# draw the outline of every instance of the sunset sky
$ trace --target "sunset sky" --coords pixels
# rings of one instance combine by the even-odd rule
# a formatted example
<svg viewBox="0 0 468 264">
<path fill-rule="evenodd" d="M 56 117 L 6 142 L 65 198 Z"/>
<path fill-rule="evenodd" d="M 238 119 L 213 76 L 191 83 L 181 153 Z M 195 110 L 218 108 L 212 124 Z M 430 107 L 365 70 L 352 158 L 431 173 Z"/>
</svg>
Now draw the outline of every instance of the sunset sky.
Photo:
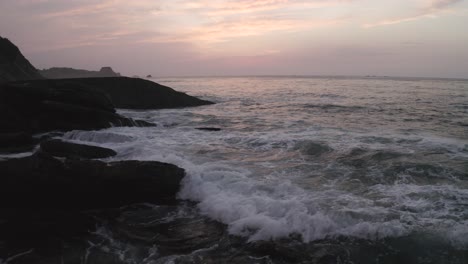
<svg viewBox="0 0 468 264">
<path fill-rule="evenodd" d="M 0 35 L 13 41 L 37 68 L 47 68 L 57 66 L 97 70 L 102 66 L 110 66 L 125 75 L 185 76 L 194 75 L 376 75 L 468 78 L 468 1 L 458 0 L 202 0 L 196 1 L 178 0 L 0 0 Z"/>
</svg>

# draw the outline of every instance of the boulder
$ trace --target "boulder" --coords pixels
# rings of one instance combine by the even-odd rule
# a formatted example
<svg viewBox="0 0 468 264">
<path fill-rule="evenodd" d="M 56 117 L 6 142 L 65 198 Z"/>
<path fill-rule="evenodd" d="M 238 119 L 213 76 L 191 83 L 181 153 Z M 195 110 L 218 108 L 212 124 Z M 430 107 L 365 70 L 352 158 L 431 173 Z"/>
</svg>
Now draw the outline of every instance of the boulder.
<svg viewBox="0 0 468 264">
<path fill-rule="evenodd" d="M 11 159 L 0 162 L 0 170 L 3 174 L 0 178 L 0 208 L 7 208 L 110 208 L 140 202 L 167 203 L 175 200 L 175 196 L 179 189 L 180 183 L 185 174 L 184 170 L 174 165 L 155 161 L 131 161 L 105 162 L 94 160 L 57 159 L 45 153 L 41 152 L 25 158 Z"/>
<path fill-rule="evenodd" d="M 153 125 L 143 121 L 136 121 L 116 114 L 112 103 L 106 94 L 91 87 L 71 82 L 66 82 L 56 83 L 52 81 L 46 80 L 42 82 L 23 82 L 11 83 L 0 85 L 0 132 L 12 132 L 25 131 L 31 133 L 42 132 L 56 130 L 89 130 L 105 128 L 113 126 L 146 126 Z"/>
<path fill-rule="evenodd" d="M 58 139 L 52 139 L 54 140 L 43 141 L 40 145 L 41 151 L 45 152 L 53 156 L 59 157 L 63 157 L 73 159 L 95 159 L 111 157 L 117 154 L 114 150 L 109 149 L 100 147 L 81 144 L 74 143 L 70 142 L 66 142 Z"/>
</svg>

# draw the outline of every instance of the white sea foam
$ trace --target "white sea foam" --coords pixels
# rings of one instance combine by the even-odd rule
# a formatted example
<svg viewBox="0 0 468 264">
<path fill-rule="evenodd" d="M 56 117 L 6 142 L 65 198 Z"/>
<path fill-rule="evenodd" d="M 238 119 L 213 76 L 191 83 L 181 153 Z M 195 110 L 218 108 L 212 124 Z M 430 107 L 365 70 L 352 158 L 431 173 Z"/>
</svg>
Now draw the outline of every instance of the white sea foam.
<svg viewBox="0 0 468 264">
<path fill-rule="evenodd" d="M 392 186 L 378 192 L 384 198 L 373 200 L 333 191 L 310 193 L 288 182 L 276 183 L 255 182 L 249 179 L 249 174 L 229 168 L 210 165 L 190 170 L 184 181 L 180 197 L 200 202 L 201 212 L 219 221 L 228 224 L 230 233 L 238 235 L 248 236 L 250 240 L 265 240 L 283 237 L 296 233 L 301 235 L 305 242 L 330 237 L 336 237 L 341 235 L 372 239 L 401 236 L 413 232 L 431 232 L 446 236 L 452 242 L 459 244 L 467 244 L 468 238 L 461 236 L 467 231 L 463 217 L 467 218 L 457 205 L 468 197 L 468 192 L 453 187 L 407 186 Z M 451 195 L 456 198 L 454 202 L 450 202 L 450 198 L 437 198 L 441 201 L 434 203 L 431 198 L 423 199 L 424 195 L 436 191 L 442 192 L 442 196 Z M 411 197 L 420 195 L 417 199 Z M 453 221 L 454 216 L 459 220 Z"/>
<path fill-rule="evenodd" d="M 342 86 L 318 85 L 306 80 L 287 79 L 265 83 L 248 80 L 241 86 L 237 80 L 209 81 L 205 90 L 201 87 L 198 93 L 223 99 L 219 104 L 200 108 L 153 111 L 119 111 L 127 116 L 158 123 L 156 128 L 113 128 L 101 131 L 66 133 L 65 138 L 113 148 L 119 154 L 109 160 L 129 159 L 162 161 L 175 164 L 187 170 L 179 197 L 196 201 L 201 212 L 228 225 L 230 233 L 247 237 L 251 240 L 274 239 L 297 233 L 306 241 L 341 236 L 375 239 L 421 233 L 435 234 L 458 246 L 466 246 L 468 242 L 467 228 L 468 196 L 464 169 L 468 143 L 462 131 L 453 126 L 450 131 L 436 118 L 424 120 L 425 110 L 440 111 L 437 106 L 415 105 L 405 86 L 397 87 L 384 82 L 381 87 L 367 87 L 365 91 L 360 88 L 365 81 L 344 80 L 342 84 L 350 88 L 345 91 Z M 333 103 L 324 101 L 335 96 L 317 96 L 325 93 L 331 95 L 342 95 L 340 104 L 361 106 L 370 111 L 329 111 L 312 108 L 303 109 L 299 106 Z M 307 150 L 312 146 L 314 151 L 317 143 L 330 148 L 321 155 L 310 155 Z M 424 100 L 431 101 L 434 91 L 443 92 L 428 87 L 419 91 Z M 222 131 L 213 133 L 194 129 L 201 126 L 221 126 Z M 189 91 L 193 83 L 188 80 L 176 83 L 185 91 Z M 355 149 L 363 150 L 361 154 L 352 157 L 348 154 Z M 251 85 L 257 89 L 245 90 L 244 85 Z"/>
<path fill-rule="evenodd" d="M 356 214 L 348 214 L 345 207 L 340 206 L 340 203 L 346 203 L 352 206 L 362 203 L 372 203 L 361 198 L 336 193 L 335 201 L 327 206 L 326 202 L 332 200 L 328 195 L 332 196 L 333 192 L 310 193 L 286 181 L 282 182 L 261 183 L 249 179 L 248 174 L 223 167 L 208 166 L 197 172 L 192 172 L 185 178 L 180 197 L 186 199 L 201 201 L 199 205 L 201 212 L 213 218 L 229 225 L 229 231 L 234 234 L 247 236 L 252 240 L 264 240 L 284 237 L 296 233 L 302 235 L 305 242 L 323 238 L 344 235 L 369 238 L 377 238 L 402 235 L 407 231 L 407 227 L 395 220 L 370 222 L 365 221 L 365 217 L 372 218 L 373 214 L 378 213 L 384 208 L 367 208 L 362 215 Z"/>
<path fill-rule="evenodd" d="M 299 233 L 306 242 L 319 239 L 343 236 L 371 239 L 402 236 L 414 232 L 433 232 L 446 236 L 448 241 L 462 246 L 468 239 L 458 234 L 465 232 L 466 213 L 458 207 L 468 198 L 468 191 L 452 185 L 437 186 L 433 185 L 417 185 L 409 183 L 393 184 L 380 184 L 365 187 L 365 193 L 342 188 L 349 181 L 346 177 L 339 181 L 321 180 L 326 184 L 309 188 L 297 185 L 294 180 L 306 176 L 306 171 L 294 171 L 300 175 L 279 172 L 261 176 L 259 166 L 247 166 L 256 157 L 268 152 L 269 167 L 267 171 L 271 172 L 271 164 L 281 165 L 282 157 L 300 159 L 301 151 L 295 146 L 305 138 L 313 138 L 316 133 L 290 135 L 260 134 L 252 133 L 246 134 L 233 132 L 221 134 L 208 133 L 185 127 L 169 128 L 156 128 L 152 130 L 143 130 L 139 128 L 113 128 L 98 132 L 82 132 L 65 135 L 69 139 L 89 140 L 97 144 L 109 146 L 104 137 L 118 139 L 110 145 L 119 152 L 116 159 L 156 160 L 175 164 L 186 169 L 187 175 L 183 181 L 179 197 L 198 202 L 200 212 L 227 225 L 230 233 L 247 237 L 251 240 L 262 240 L 275 239 Z M 228 157 L 234 160 L 220 159 L 220 157 Z M 339 143 L 335 143 L 334 148 L 339 148 Z M 270 154 L 278 156 L 273 159 Z M 291 152 L 298 154 L 292 157 Z M 322 169 L 333 165 L 329 164 Z"/>
<path fill-rule="evenodd" d="M 3 154 L 0 154 L 0 160 L 3 160 L 15 158 L 22 158 L 27 157 L 33 154 L 35 152 L 33 151 L 29 151 L 27 152 L 8 154 L 10 153 Z"/>
<path fill-rule="evenodd" d="M 133 136 L 120 133 L 120 134 L 108 132 L 96 131 L 80 131 L 77 130 L 65 133 L 63 137 L 65 139 L 79 141 L 84 141 L 94 143 L 120 143 L 134 140 L 133 139 Z"/>
</svg>

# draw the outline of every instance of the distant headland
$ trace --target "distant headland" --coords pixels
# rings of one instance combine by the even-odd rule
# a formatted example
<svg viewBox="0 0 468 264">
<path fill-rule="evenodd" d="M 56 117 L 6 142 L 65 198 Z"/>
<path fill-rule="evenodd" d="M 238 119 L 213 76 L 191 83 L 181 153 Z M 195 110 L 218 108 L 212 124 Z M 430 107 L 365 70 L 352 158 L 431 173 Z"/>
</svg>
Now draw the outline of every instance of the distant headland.
<svg viewBox="0 0 468 264">
<path fill-rule="evenodd" d="M 114 71 L 111 67 L 107 66 L 108 67 L 103 67 L 98 71 L 92 71 L 81 69 L 77 69 L 66 67 L 54 67 L 47 69 L 39 70 L 39 73 L 46 78 L 50 79 L 81 78 L 109 77 L 119 77 L 122 75 Z"/>
</svg>

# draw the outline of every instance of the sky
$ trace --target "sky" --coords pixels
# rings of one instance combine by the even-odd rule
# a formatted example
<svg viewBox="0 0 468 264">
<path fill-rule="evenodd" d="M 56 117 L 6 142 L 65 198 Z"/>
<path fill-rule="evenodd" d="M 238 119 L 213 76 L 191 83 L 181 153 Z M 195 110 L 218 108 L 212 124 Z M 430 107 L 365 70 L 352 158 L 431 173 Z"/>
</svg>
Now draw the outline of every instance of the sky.
<svg viewBox="0 0 468 264">
<path fill-rule="evenodd" d="M 103 66 L 108 66 L 125 75 L 182 76 L 251 75 L 364 75 L 468 78 L 468 0 L 192 0 L 0 0 L 0 36 L 10 38 L 36 68 L 65 67 L 93 70 L 98 70 Z"/>
</svg>

